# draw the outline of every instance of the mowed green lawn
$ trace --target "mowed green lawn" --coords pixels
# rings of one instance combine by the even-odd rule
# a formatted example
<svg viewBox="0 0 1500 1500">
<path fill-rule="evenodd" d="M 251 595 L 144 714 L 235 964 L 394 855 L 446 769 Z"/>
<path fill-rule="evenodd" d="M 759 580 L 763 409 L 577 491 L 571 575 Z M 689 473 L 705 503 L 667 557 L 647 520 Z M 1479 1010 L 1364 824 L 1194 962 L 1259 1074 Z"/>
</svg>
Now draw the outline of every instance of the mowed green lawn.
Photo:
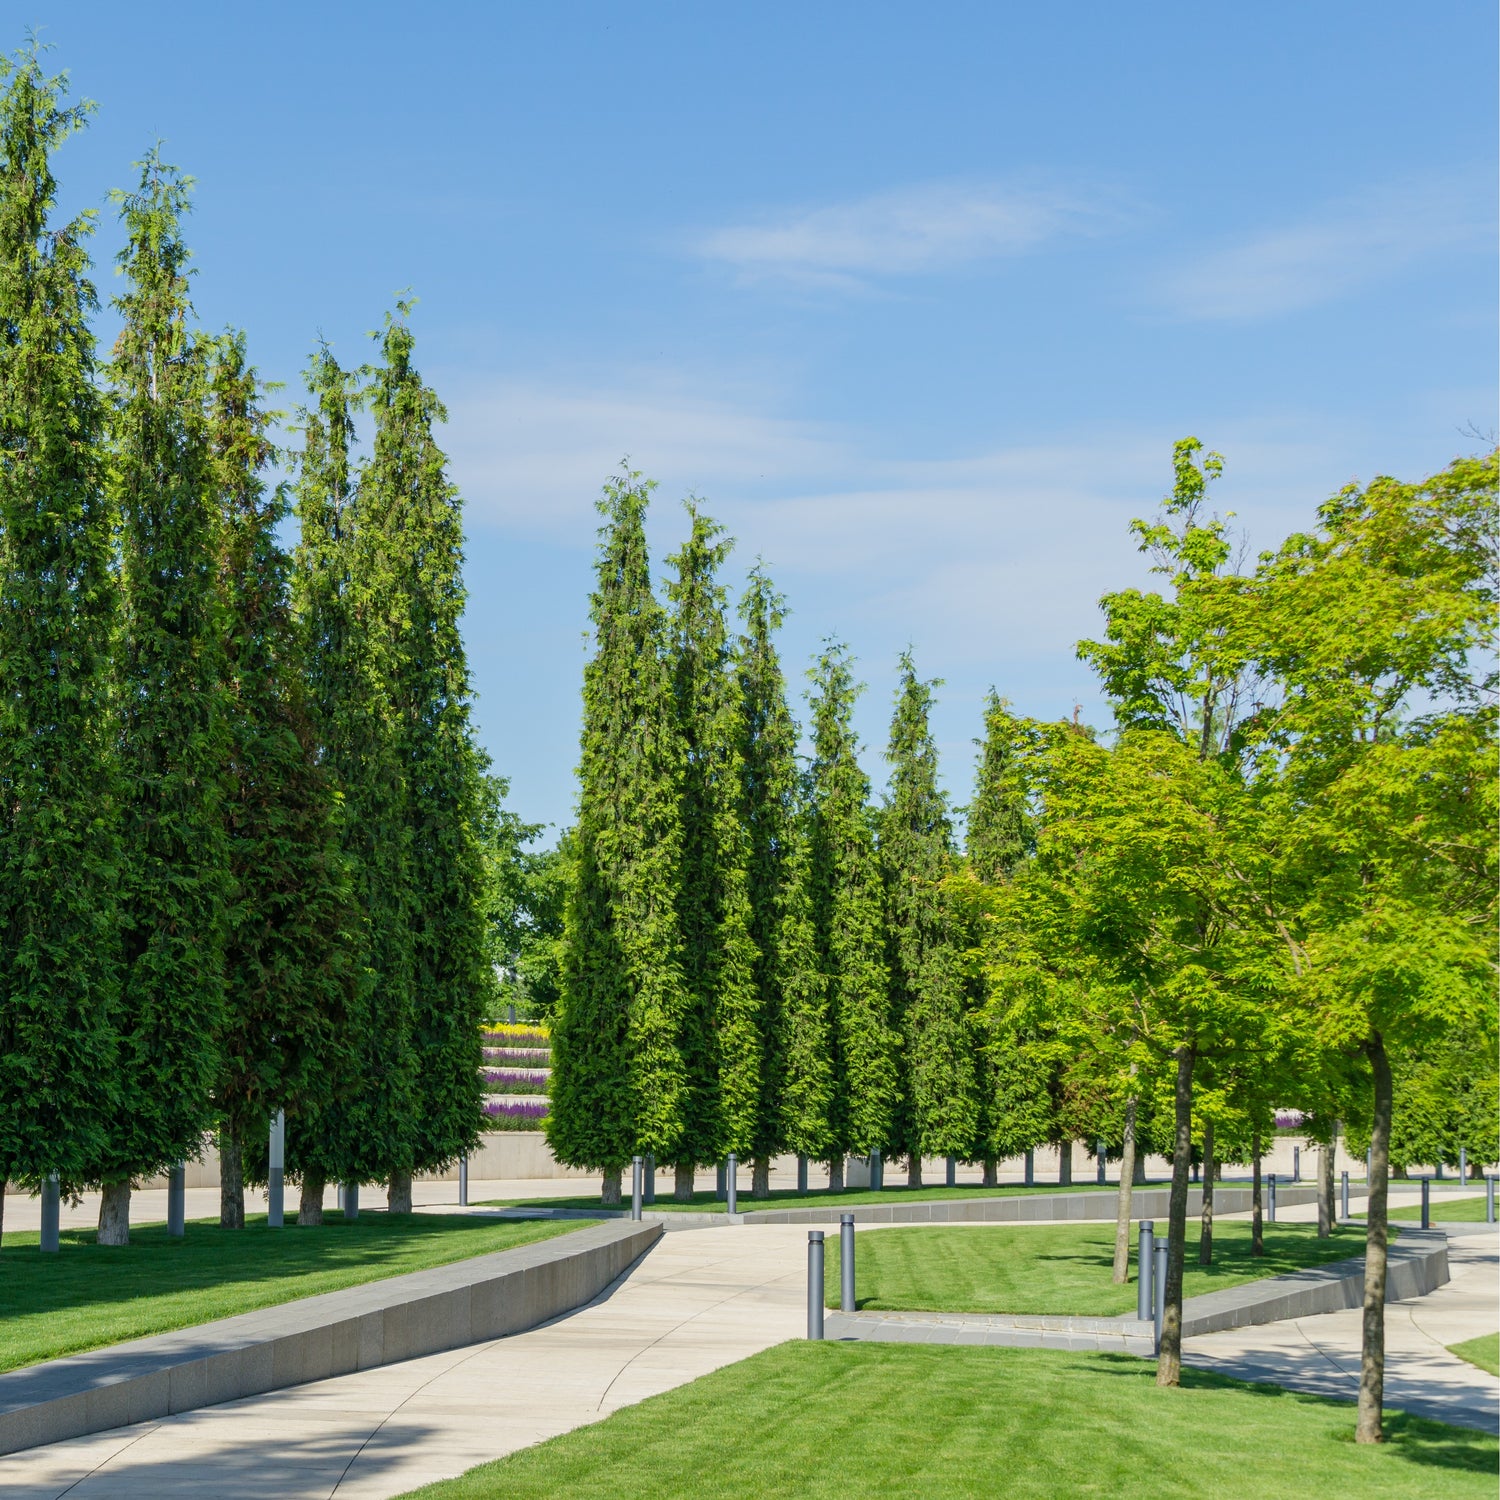
<svg viewBox="0 0 1500 1500">
<path fill-rule="evenodd" d="M 1489 1333 L 1448 1347 L 1452 1353 L 1493 1375 L 1500 1376 L 1500 1333 Z"/>
<path fill-rule="evenodd" d="M 1484 1222 L 1486 1214 L 1486 1197 L 1450 1198 L 1440 1195 L 1431 1195 L 1430 1200 L 1430 1217 L 1433 1222 Z M 1419 1204 L 1389 1210 L 1388 1216 L 1392 1221 L 1420 1222 L 1421 1210 Z"/>
<path fill-rule="evenodd" d="M 461 1216 L 368 1214 L 349 1224 L 332 1212 L 320 1228 L 269 1230 L 262 1215 L 237 1232 L 221 1230 L 215 1221 L 190 1221 L 183 1239 L 169 1239 L 164 1224 L 133 1227 L 128 1247 L 98 1247 L 93 1231 L 64 1230 L 59 1254 L 41 1256 L 36 1232 L 5 1232 L 0 1257 L 0 1370 L 157 1333 L 546 1239 L 584 1226 L 587 1221 L 511 1222 Z"/>
<path fill-rule="evenodd" d="M 1057 1225 L 915 1225 L 859 1231 L 856 1236 L 856 1298 L 859 1309 L 1111 1316 L 1135 1311 L 1137 1304 L 1133 1242 L 1130 1283 L 1118 1286 L 1111 1280 L 1115 1226 L 1102 1223 Z M 1184 1294 L 1190 1297 L 1257 1279 L 1363 1254 L 1364 1229 L 1345 1226 L 1319 1241 L 1314 1224 L 1266 1224 L 1264 1257 L 1251 1257 L 1251 1226 L 1245 1221 L 1227 1220 L 1215 1225 L 1213 1265 L 1199 1267 L 1197 1220 L 1189 1220 Z M 837 1244 L 830 1235 L 826 1285 L 828 1305 L 839 1306 Z"/>
<path fill-rule="evenodd" d="M 1076 1496 L 1248 1500 L 1311 1494 L 1339 1500 L 1494 1500 L 1498 1446 L 1490 1435 L 1392 1414 L 1382 1446 L 1353 1444 L 1354 1407 L 1187 1370 L 1181 1389 L 1157 1389 L 1154 1363 L 1122 1356 L 968 1347 L 795 1341 L 781 1345 L 585 1427 L 411 1494 L 424 1500 L 554 1500 L 561 1496 L 606 1496 L 613 1500 L 752 1500 L 781 1496 L 810 1500 L 919 1496 L 926 1500 L 997 1496 L 1009 1500 L 1067 1500 Z"/>
</svg>

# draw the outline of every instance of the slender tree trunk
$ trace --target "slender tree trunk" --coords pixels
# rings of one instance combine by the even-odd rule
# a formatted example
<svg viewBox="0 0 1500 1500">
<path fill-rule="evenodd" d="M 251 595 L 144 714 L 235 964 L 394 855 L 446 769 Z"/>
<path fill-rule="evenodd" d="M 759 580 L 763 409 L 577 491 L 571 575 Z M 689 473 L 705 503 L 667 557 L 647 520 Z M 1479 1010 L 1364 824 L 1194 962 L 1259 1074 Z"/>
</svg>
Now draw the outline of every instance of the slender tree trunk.
<svg viewBox="0 0 1500 1500">
<path fill-rule="evenodd" d="M 1129 1264 L 1132 1188 L 1136 1156 L 1135 1129 L 1137 1101 L 1133 1096 L 1126 1100 L 1123 1142 L 1119 1178 L 1113 1272 L 1113 1281 L 1118 1285 L 1129 1281 Z"/>
<path fill-rule="evenodd" d="M 1169 1204 L 1169 1238 L 1162 1332 L 1157 1374 L 1158 1386 L 1176 1386 L 1180 1384 L 1182 1307 L 1185 1229 L 1192 1149 L 1191 1138 L 1192 1079 L 1196 1048 L 1185 1044 L 1176 1049 L 1177 1067 L 1175 1093 L 1175 1137 L 1172 1180 Z"/>
<path fill-rule="evenodd" d="M 991 1188 L 998 1186 L 998 1163 L 994 1157 L 985 1157 L 982 1162 L 982 1187 Z"/>
<path fill-rule="evenodd" d="M 765 1199 L 770 1197 L 769 1176 L 771 1162 L 769 1156 L 763 1155 L 753 1158 L 751 1196 L 756 1199 Z"/>
<path fill-rule="evenodd" d="M 1214 1183 L 1215 1167 L 1213 1122 L 1209 1118 L 1204 1125 L 1201 1223 L 1199 1253 L 1199 1265 L 1206 1266 L 1212 1265 L 1212 1247 L 1214 1204 Z"/>
<path fill-rule="evenodd" d="M 408 1172 L 393 1171 L 388 1180 L 388 1214 L 411 1214 L 413 1210 L 412 1189 L 412 1175 Z"/>
<path fill-rule="evenodd" d="M 1334 1189 L 1334 1161 L 1337 1137 L 1335 1133 L 1329 1144 L 1320 1149 L 1319 1167 L 1318 1222 L 1318 1238 L 1328 1237 L 1331 1233 L 1335 1222 Z"/>
<path fill-rule="evenodd" d="M 127 1181 L 103 1184 L 100 1207 L 97 1238 L 97 1244 L 111 1246 L 129 1245 L 131 1184 Z"/>
<path fill-rule="evenodd" d="M 1260 1140 L 1259 1132 L 1254 1132 L 1252 1140 L 1253 1164 L 1252 1169 L 1252 1257 L 1264 1257 L 1263 1212 Z"/>
<path fill-rule="evenodd" d="M 908 1157 L 908 1188 L 920 1189 L 923 1185 L 923 1160 L 920 1151 L 913 1150 Z"/>
<path fill-rule="evenodd" d="M 621 1201 L 622 1168 L 617 1167 L 604 1170 L 602 1175 L 601 1194 L 601 1205 L 607 1207 L 618 1207 Z"/>
<path fill-rule="evenodd" d="M 237 1122 L 226 1120 L 220 1128 L 218 1141 L 220 1186 L 220 1228 L 230 1230 L 243 1230 L 245 1218 L 243 1159 L 242 1143 Z"/>
<path fill-rule="evenodd" d="M 1384 1369 L 1384 1311 L 1387 1277 L 1389 1145 L 1393 1105 L 1392 1075 L 1382 1036 L 1377 1031 L 1366 1049 L 1371 1062 L 1374 1091 L 1374 1106 L 1371 1135 L 1371 1181 L 1368 1188 L 1361 1366 L 1356 1434 L 1356 1443 L 1375 1443 L 1383 1440 L 1382 1419 Z"/>
<path fill-rule="evenodd" d="M 690 1161 L 676 1163 L 674 1169 L 674 1182 L 673 1195 L 674 1201 L 685 1203 L 693 1201 L 695 1165 Z"/>
<path fill-rule="evenodd" d="M 1061 1141 L 1058 1147 L 1059 1153 L 1058 1184 L 1064 1186 L 1072 1185 L 1072 1141 Z"/>
<path fill-rule="evenodd" d="M 320 1227 L 323 1222 L 323 1202 L 327 1179 L 321 1174 L 306 1172 L 301 1180 L 297 1223 L 298 1227 Z"/>
<path fill-rule="evenodd" d="M 844 1188 L 844 1171 L 845 1161 L 844 1156 L 840 1154 L 829 1161 L 829 1192 L 842 1192 Z"/>
</svg>

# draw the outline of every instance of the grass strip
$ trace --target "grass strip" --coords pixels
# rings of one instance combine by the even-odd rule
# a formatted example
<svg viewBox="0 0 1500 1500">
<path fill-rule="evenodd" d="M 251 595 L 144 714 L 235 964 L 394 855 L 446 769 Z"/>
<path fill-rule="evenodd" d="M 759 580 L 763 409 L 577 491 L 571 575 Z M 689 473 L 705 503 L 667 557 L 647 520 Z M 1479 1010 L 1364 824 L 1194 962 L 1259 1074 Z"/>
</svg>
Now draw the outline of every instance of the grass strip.
<svg viewBox="0 0 1500 1500">
<path fill-rule="evenodd" d="M 1044 1500 L 1080 1496 L 1262 1500 L 1265 1496 L 1319 1494 L 1346 1500 L 1494 1500 L 1497 1440 L 1486 1434 L 1392 1413 L 1383 1445 L 1355 1446 L 1353 1405 L 1185 1370 L 1180 1389 L 1157 1388 L 1154 1364 L 1122 1356 L 995 1348 L 795 1342 L 784 1344 L 456 1478 L 411 1492 L 411 1500 L 550 1500 L 562 1495 L 609 1496 L 613 1500 L 753 1500 L 768 1496 L 845 1500 L 852 1496 L 1004 1497 L 1008 1500 Z"/>
<path fill-rule="evenodd" d="M 1462 1359 L 1493 1375 L 1500 1376 L 1500 1333 L 1489 1333 L 1448 1347 L 1450 1351 Z"/>
<path fill-rule="evenodd" d="M 1433 1222 L 1484 1222 L 1486 1213 L 1486 1198 L 1478 1197 L 1454 1199 L 1433 1195 L 1430 1199 L 1430 1217 Z M 1388 1218 L 1393 1221 L 1420 1222 L 1421 1212 L 1419 1204 L 1388 1210 Z"/>
<path fill-rule="evenodd" d="M 1112 1282 L 1114 1225 L 1104 1223 L 1056 1225 L 911 1225 L 860 1231 L 856 1236 L 856 1298 L 859 1309 L 1109 1316 L 1135 1312 L 1137 1301 L 1133 1242 L 1131 1281 L 1120 1286 Z M 1190 1219 L 1183 1291 L 1189 1297 L 1364 1254 L 1364 1227 L 1343 1226 L 1319 1240 L 1315 1225 L 1287 1223 L 1265 1224 L 1265 1256 L 1251 1256 L 1251 1224 L 1240 1220 L 1221 1221 L 1214 1229 L 1212 1266 L 1197 1264 L 1199 1238 L 1196 1221 Z M 827 1256 L 827 1305 L 838 1306 L 837 1252 Z"/>
<path fill-rule="evenodd" d="M 168 1238 L 165 1224 L 133 1226 L 128 1247 L 99 1247 L 93 1230 L 65 1230 L 59 1254 L 41 1256 L 36 1232 L 5 1232 L 0 1260 L 0 1371 L 229 1316 L 543 1240 L 584 1226 L 587 1221 L 501 1221 L 466 1216 L 369 1214 L 347 1224 L 339 1213 L 328 1213 L 319 1227 L 268 1229 L 263 1215 L 248 1219 L 244 1231 L 223 1231 L 214 1220 L 190 1221 L 183 1239 Z"/>
</svg>

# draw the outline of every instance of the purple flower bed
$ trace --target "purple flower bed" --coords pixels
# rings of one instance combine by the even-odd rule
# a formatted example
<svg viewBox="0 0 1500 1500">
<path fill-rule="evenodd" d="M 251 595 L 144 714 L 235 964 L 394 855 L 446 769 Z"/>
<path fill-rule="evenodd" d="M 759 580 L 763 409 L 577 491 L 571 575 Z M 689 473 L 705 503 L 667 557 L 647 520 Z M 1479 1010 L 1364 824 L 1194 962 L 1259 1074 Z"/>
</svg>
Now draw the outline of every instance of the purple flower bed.
<svg viewBox="0 0 1500 1500">
<path fill-rule="evenodd" d="M 549 1075 L 544 1072 L 530 1072 L 500 1069 L 486 1069 L 482 1075 L 483 1081 L 489 1089 L 500 1092 L 530 1094 L 546 1094 L 548 1090 Z"/>
<path fill-rule="evenodd" d="M 1306 1122 L 1306 1117 L 1302 1111 L 1294 1110 L 1283 1110 L 1277 1112 L 1275 1121 L 1277 1130 L 1294 1130 L 1299 1128 Z"/>
<path fill-rule="evenodd" d="M 517 1103 L 490 1101 L 483 1106 L 486 1128 L 490 1130 L 534 1130 L 540 1128 L 548 1113 L 548 1106 L 545 1101 Z"/>
<path fill-rule="evenodd" d="M 546 1064 L 550 1058 L 550 1051 L 538 1049 L 496 1048 L 482 1048 L 482 1056 L 485 1063 L 506 1063 L 536 1066 Z"/>
<path fill-rule="evenodd" d="M 482 1042 L 490 1045 L 511 1046 L 536 1046 L 545 1048 L 550 1045 L 550 1034 L 541 1028 L 532 1028 L 519 1025 L 481 1029 Z"/>
</svg>

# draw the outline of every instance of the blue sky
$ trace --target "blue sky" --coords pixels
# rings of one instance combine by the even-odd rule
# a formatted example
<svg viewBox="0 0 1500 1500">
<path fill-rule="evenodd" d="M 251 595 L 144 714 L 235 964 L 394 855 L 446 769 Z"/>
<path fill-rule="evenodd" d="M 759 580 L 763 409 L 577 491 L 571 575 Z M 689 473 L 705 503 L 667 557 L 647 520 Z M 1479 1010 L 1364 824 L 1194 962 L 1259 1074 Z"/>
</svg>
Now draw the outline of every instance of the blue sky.
<svg viewBox="0 0 1500 1500">
<path fill-rule="evenodd" d="M 837 632 L 859 656 L 866 766 L 879 785 L 897 652 L 910 643 L 922 674 L 945 679 L 936 721 L 954 800 L 967 798 L 982 695 L 992 683 L 1026 713 L 1108 720 L 1072 643 L 1097 629 L 1099 593 L 1145 577 L 1125 528 L 1168 487 L 1172 439 L 1192 432 L 1227 457 L 1217 497 L 1257 547 L 1272 545 L 1344 482 L 1382 472 L 1417 478 L 1496 427 L 1495 14 L 1491 3 L 1180 5 L 650 3 L 198 6 L 32 1 L 31 22 L 99 114 L 56 163 L 68 206 L 100 205 L 153 138 L 200 183 L 191 225 L 201 320 L 244 327 L 264 373 L 293 383 L 319 333 L 354 362 L 397 292 L 413 290 L 420 365 L 450 407 L 445 442 L 467 501 L 470 648 L 480 734 L 527 818 L 569 819 L 597 491 L 622 457 L 660 481 L 652 536 L 664 554 L 682 534 L 681 496 L 696 492 L 740 541 L 732 578 L 757 554 L 790 598 L 784 655 L 795 680 L 822 637 Z M 106 208 L 97 242 L 103 291 L 119 236 Z"/>
</svg>

